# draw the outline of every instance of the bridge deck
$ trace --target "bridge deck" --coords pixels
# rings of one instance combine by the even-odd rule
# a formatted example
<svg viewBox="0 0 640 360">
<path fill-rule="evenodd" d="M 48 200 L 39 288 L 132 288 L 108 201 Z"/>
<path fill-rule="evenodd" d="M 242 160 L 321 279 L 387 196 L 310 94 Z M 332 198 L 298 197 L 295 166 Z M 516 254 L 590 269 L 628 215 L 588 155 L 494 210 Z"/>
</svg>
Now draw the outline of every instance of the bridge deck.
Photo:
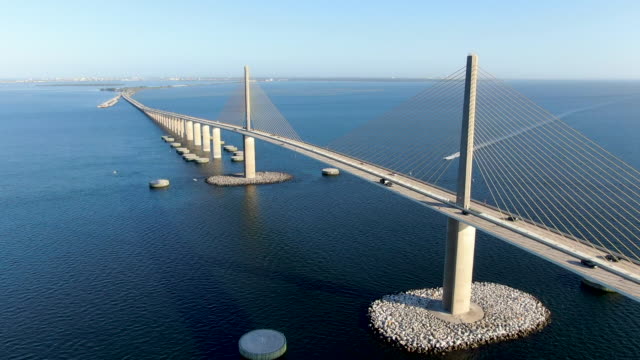
<svg viewBox="0 0 640 360">
<path fill-rule="evenodd" d="M 378 182 L 381 177 L 392 181 L 395 186 L 386 188 L 449 217 L 454 218 L 560 266 L 594 282 L 607 286 L 636 301 L 640 301 L 640 266 L 624 261 L 613 263 L 604 260 L 605 252 L 583 244 L 557 233 L 531 223 L 520 221 L 515 223 L 505 220 L 503 214 L 491 207 L 478 203 L 473 203 L 472 209 L 467 216 L 455 205 L 455 194 L 400 174 L 393 174 L 387 169 L 362 161 L 310 144 L 257 131 L 248 131 L 240 127 L 214 121 L 148 108 L 125 95 L 125 99 L 142 110 L 153 111 L 183 119 L 194 121 L 251 136 L 283 147 L 342 169 L 366 180 Z M 584 266 L 579 261 L 585 257 L 594 260 L 599 266 L 594 269 Z"/>
</svg>

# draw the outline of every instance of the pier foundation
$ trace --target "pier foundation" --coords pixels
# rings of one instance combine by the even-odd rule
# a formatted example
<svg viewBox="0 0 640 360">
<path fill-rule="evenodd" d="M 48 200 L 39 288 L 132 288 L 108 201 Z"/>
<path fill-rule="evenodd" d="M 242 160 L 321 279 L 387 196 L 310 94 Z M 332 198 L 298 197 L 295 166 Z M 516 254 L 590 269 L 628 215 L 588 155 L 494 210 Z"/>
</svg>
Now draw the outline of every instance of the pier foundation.
<svg viewBox="0 0 640 360">
<path fill-rule="evenodd" d="M 216 159 L 220 159 L 222 156 L 222 148 L 220 132 L 220 128 L 213 128 L 212 133 L 213 141 L 213 158 Z"/>
<path fill-rule="evenodd" d="M 445 310 L 453 315 L 459 315 L 467 313 L 471 308 L 471 290 L 474 258 L 475 238 L 476 229 L 472 227 L 449 217 L 447 228 L 447 237 L 446 252 L 443 287 L 443 306 Z"/>
<path fill-rule="evenodd" d="M 255 139 L 252 137 L 244 135 L 244 156 L 245 174 L 245 178 L 255 178 Z"/>
<path fill-rule="evenodd" d="M 210 128 L 208 125 L 203 125 L 202 128 L 203 147 L 203 151 L 208 152 L 210 152 L 211 149 Z"/>
<path fill-rule="evenodd" d="M 194 130 L 192 121 L 186 121 L 186 136 L 188 141 L 193 141 L 194 137 L 194 133 L 193 130 Z"/>
<path fill-rule="evenodd" d="M 201 125 L 200 123 L 194 123 L 193 128 L 194 126 L 194 144 L 197 146 L 201 146 L 202 144 Z"/>
</svg>

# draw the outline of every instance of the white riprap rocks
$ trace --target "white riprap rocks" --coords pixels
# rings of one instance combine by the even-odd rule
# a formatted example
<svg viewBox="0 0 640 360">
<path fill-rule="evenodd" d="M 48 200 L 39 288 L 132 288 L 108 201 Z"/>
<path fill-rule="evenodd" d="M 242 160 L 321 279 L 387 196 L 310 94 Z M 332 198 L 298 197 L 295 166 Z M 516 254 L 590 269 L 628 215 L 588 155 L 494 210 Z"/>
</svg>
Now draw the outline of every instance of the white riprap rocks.
<svg viewBox="0 0 640 360">
<path fill-rule="evenodd" d="M 484 318 L 472 323 L 455 323 L 439 319 L 429 309 L 440 303 L 442 298 L 442 288 L 413 290 L 393 295 L 387 295 L 371 304 L 368 310 L 372 328 L 385 339 L 411 352 L 430 353 L 442 353 L 453 350 L 471 348 L 484 344 L 523 337 L 544 327 L 549 321 L 550 311 L 532 295 L 500 284 L 479 282 L 472 285 L 472 303 L 479 305 L 484 310 Z"/>
<path fill-rule="evenodd" d="M 293 178 L 293 176 L 289 174 L 281 172 L 256 172 L 255 177 L 253 178 L 245 178 L 243 173 L 224 175 L 216 175 L 205 179 L 208 184 L 220 186 L 234 186 L 251 185 L 268 184 L 281 183 L 289 180 Z"/>
</svg>

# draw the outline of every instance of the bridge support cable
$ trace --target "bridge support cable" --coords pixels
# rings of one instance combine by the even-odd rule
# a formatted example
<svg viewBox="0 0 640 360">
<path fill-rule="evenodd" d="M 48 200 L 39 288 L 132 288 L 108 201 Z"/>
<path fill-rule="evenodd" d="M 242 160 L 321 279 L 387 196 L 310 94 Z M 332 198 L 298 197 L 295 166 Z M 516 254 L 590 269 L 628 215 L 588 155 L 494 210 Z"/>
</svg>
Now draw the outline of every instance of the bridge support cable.
<svg viewBox="0 0 640 360">
<path fill-rule="evenodd" d="M 518 172 L 514 173 L 505 170 L 505 166 L 512 166 L 514 161 L 520 163 L 530 161 L 528 156 L 518 157 L 514 160 L 507 156 L 519 151 L 519 148 L 505 150 L 503 144 L 496 144 L 495 149 L 497 157 L 482 156 L 478 151 L 477 161 L 479 169 L 483 177 L 490 180 L 489 189 L 492 194 L 496 193 L 500 196 L 499 208 L 506 209 L 512 209 L 510 215 L 516 214 L 518 218 L 529 219 L 539 224 L 551 231 L 548 224 L 560 224 L 560 228 L 553 228 L 573 236 L 577 229 L 571 229 L 568 225 L 579 222 L 575 217 L 575 212 L 566 208 L 563 203 L 559 204 L 560 209 L 553 204 L 547 206 L 548 200 L 543 193 L 542 198 L 537 198 L 532 194 L 540 194 L 539 190 L 532 188 L 531 182 L 539 184 L 535 178 Z M 479 142 L 488 142 L 487 138 L 478 132 L 477 137 Z M 484 116 L 483 111 L 478 111 L 479 117 Z M 498 188 L 502 191 L 495 191 L 491 188 Z M 554 214 L 561 214 L 560 218 Z M 537 211 L 535 206 L 540 207 Z M 582 237 L 586 235 L 579 233 Z"/>
<path fill-rule="evenodd" d="M 245 123 L 245 94 L 243 86 L 238 85 L 231 94 L 221 110 L 216 120 L 222 123 L 243 127 Z"/>
<path fill-rule="evenodd" d="M 455 90 L 456 85 L 461 91 L 462 81 L 449 81 L 445 80 L 446 84 L 437 84 L 382 117 L 371 122 L 351 133 L 351 137 L 347 136 L 341 139 L 342 151 L 356 157 L 375 163 L 382 163 L 388 167 L 403 173 L 409 172 L 418 173 L 423 170 L 426 166 L 418 167 L 419 161 L 424 161 L 425 157 L 433 154 L 429 151 L 424 151 L 425 141 L 416 135 L 426 136 L 433 135 L 418 131 L 420 127 L 415 124 L 423 125 L 426 122 L 422 121 L 426 101 L 436 106 L 452 108 L 451 99 L 455 99 L 460 92 Z M 455 143 L 456 136 L 452 132 L 445 143 Z M 441 110 L 433 109 L 429 112 L 433 118 Z M 337 142 L 333 142 L 334 147 L 340 147 Z M 455 113 L 459 114 L 461 109 L 457 108 Z M 397 157 L 398 161 L 389 161 Z M 358 141 L 353 141 L 354 136 Z"/>
<path fill-rule="evenodd" d="M 253 81 L 249 83 L 249 89 L 251 108 L 251 129 L 299 141 L 303 141 L 297 133 L 273 103 L 257 82 Z M 222 109 L 216 120 L 220 122 L 241 127 L 245 127 L 246 120 L 245 115 L 246 111 L 245 104 L 245 88 L 239 85 L 238 88 L 232 93 Z"/>
<path fill-rule="evenodd" d="M 495 206 L 510 214 L 516 214 L 521 217 L 607 252 L 631 260 L 640 261 L 640 173 L 593 142 L 513 89 L 484 71 L 480 70 L 476 140 L 476 158 L 483 182 L 491 196 Z"/>
<path fill-rule="evenodd" d="M 424 144 L 418 143 L 414 143 L 408 148 L 399 148 L 397 144 L 392 143 L 393 137 L 389 135 L 390 131 L 396 128 L 401 128 L 406 131 L 415 130 L 415 127 L 411 127 L 412 123 L 418 122 L 424 118 L 425 107 L 426 101 L 431 101 L 433 105 L 442 107 L 451 105 L 445 102 L 455 99 L 455 95 L 459 94 L 462 89 L 462 79 L 460 78 L 457 83 L 450 81 L 440 87 L 436 84 L 432 87 L 415 96 L 411 99 L 383 116 L 372 121 L 357 129 L 348 135 L 336 140 L 330 145 L 336 145 L 339 143 L 346 145 L 344 148 L 355 154 L 361 151 L 367 151 L 373 146 L 378 146 L 377 152 L 369 152 L 369 156 L 374 162 L 378 160 L 376 156 L 380 158 L 387 158 L 389 149 L 398 148 L 409 154 L 414 152 L 418 146 L 423 148 Z M 385 141 L 372 143 L 366 140 L 371 136 L 384 137 Z M 363 141 L 357 142 L 350 139 L 349 135 L 366 139 Z M 436 109 L 431 109 L 430 113 L 436 113 L 441 110 Z M 403 136 L 400 140 L 404 141 L 406 140 Z M 415 154 L 421 154 L 416 151 Z"/>
<path fill-rule="evenodd" d="M 519 159 L 520 163 L 525 162 L 527 161 L 532 162 L 536 159 L 531 156 L 532 155 L 527 154 L 524 159 Z M 529 188 L 527 194 L 540 194 L 540 191 L 534 191 L 532 192 Z M 544 204 L 548 203 L 548 199 L 543 199 L 540 201 L 536 203 L 540 204 L 540 203 Z M 520 182 L 524 182 L 526 185 L 528 181 L 530 181 L 526 176 L 523 180 L 519 180 Z M 506 157 L 504 153 L 500 155 L 503 160 L 503 162 Z M 531 204 L 533 201 L 530 199 L 526 199 L 528 204 Z M 517 148 L 513 153 L 517 153 L 517 151 L 521 148 Z M 545 211 L 545 215 L 550 210 L 543 210 Z M 571 214 L 577 213 L 573 211 L 568 213 Z M 533 177 L 530 179 L 538 179 L 538 177 Z M 496 148 L 501 148 L 497 146 L 496 146 Z M 537 213 L 540 214 L 539 210 Z M 535 218 L 532 220 L 536 220 Z"/>
<path fill-rule="evenodd" d="M 495 161 L 498 165 L 492 166 L 492 171 L 499 170 L 501 179 L 506 179 L 510 182 L 504 187 L 511 192 L 509 198 L 516 199 L 519 206 L 515 208 L 524 210 L 524 214 L 519 212 L 525 218 L 538 222 L 548 228 L 548 224 L 561 224 L 563 229 L 555 228 L 571 235 L 578 231 L 581 237 L 585 237 L 580 228 L 570 229 L 567 225 L 579 223 L 575 215 L 579 213 L 574 209 L 568 209 L 564 203 L 554 204 L 545 193 L 539 190 L 539 186 L 543 187 L 547 184 L 541 184 L 537 174 L 507 173 L 500 166 L 514 168 L 519 164 L 525 164 L 529 161 L 529 166 L 535 167 L 537 158 L 528 153 L 524 153 L 522 144 L 511 149 L 505 149 L 504 145 L 507 141 L 493 143 L 499 159 Z M 491 141 L 483 136 L 480 130 L 478 136 L 481 143 L 487 144 Z M 549 188 L 553 196 L 563 196 L 566 194 L 558 194 L 555 188 Z M 490 132 L 489 136 L 497 137 L 485 127 L 485 131 Z M 484 111 L 492 108 L 488 106 L 483 106 Z M 545 168 L 539 171 L 552 171 L 552 169 Z M 540 198 L 532 198 L 536 194 L 540 194 Z M 512 160 L 510 155 L 516 155 L 516 159 Z M 492 120 L 497 118 L 492 115 L 488 115 Z M 535 214 L 531 216 L 527 207 Z M 525 206 L 518 199 L 523 199 Z M 481 117 L 486 115 L 479 111 Z M 514 188 L 517 194 L 512 193 Z M 549 215 L 555 218 L 550 220 Z M 496 160 L 490 158 L 489 162 Z M 594 236 L 590 231 L 589 236 Z M 561 215 L 559 220 L 557 213 Z M 501 124 L 501 129 L 505 124 Z"/>
<path fill-rule="evenodd" d="M 608 227 L 612 224 L 606 224 L 598 223 L 595 225 L 599 226 L 596 229 L 597 232 L 599 228 L 604 228 L 605 231 L 608 231 Z M 580 214 L 584 212 L 589 212 L 594 211 L 593 207 L 592 207 L 588 209 L 584 208 L 580 209 L 577 209 L 582 212 L 578 212 L 576 213 Z M 593 196 L 593 194 L 578 194 L 583 197 L 586 196 Z M 594 202 L 588 202 L 587 201 L 586 206 L 592 206 L 590 205 Z M 591 227 L 595 226 L 594 225 L 593 223 L 592 223 L 587 224 Z M 601 236 L 605 236 L 606 235 L 601 233 L 603 232 L 599 232 L 600 237 Z M 607 237 L 614 235 L 610 233 L 606 234 Z M 560 172 L 560 175 L 563 175 L 563 172 Z M 582 182 L 585 179 L 581 179 Z M 574 174 L 570 174 L 568 175 L 572 175 Z M 604 227 L 601 225 L 605 225 Z M 598 200 L 600 199 L 595 199 Z M 615 207 L 614 210 L 615 212 Z"/>
<path fill-rule="evenodd" d="M 601 159 L 597 157 L 594 158 L 585 158 L 590 163 L 584 164 L 592 167 L 596 167 L 599 171 L 604 172 L 615 171 L 613 172 L 617 173 L 617 169 L 612 168 L 609 163 L 601 161 Z M 625 182 L 621 182 L 620 185 L 625 188 L 624 190 L 620 189 L 613 193 L 615 197 L 616 195 L 622 193 L 629 191 L 633 196 L 628 199 L 636 203 L 633 205 L 640 205 L 640 195 L 638 192 L 638 184 L 630 183 L 636 187 L 634 188 L 629 188 Z M 558 128 L 558 135 L 566 139 L 569 138 L 561 132 L 564 132 L 570 131 L 574 135 L 582 135 L 569 127 L 563 123 L 559 123 L 564 126 Z M 579 148 L 580 144 L 578 143 L 569 141 L 568 146 L 575 146 Z M 618 196 L 616 200 L 621 201 L 627 205 L 626 200 Z M 618 159 L 614 158 L 613 165 L 617 165 Z M 617 186 L 616 181 L 612 183 L 606 185 Z M 548 120 L 546 121 L 550 123 L 558 119 L 553 118 L 555 119 Z M 631 171 L 638 172 L 634 169 L 630 168 Z M 634 175 L 626 171 L 624 171 L 629 175 Z M 575 159 L 575 154 L 571 153 L 571 154 Z M 598 181 L 597 177 L 592 180 Z M 639 174 L 636 173 L 635 176 L 637 178 Z M 618 169 L 623 169 L 623 168 L 618 166 Z M 596 163 L 595 161 L 599 161 L 601 163 Z M 585 138 L 586 140 L 591 141 Z M 588 143 L 585 145 L 589 145 Z"/>
<path fill-rule="evenodd" d="M 251 84 L 251 97 L 252 109 L 253 129 L 298 141 L 302 141 L 301 138 L 290 124 L 273 103 L 269 97 L 256 81 Z"/>
<path fill-rule="evenodd" d="M 434 82 L 431 86 L 385 114 L 359 127 L 328 144 L 328 148 L 364 161 L 377 164 L 397 173 L 401 173 L 423 181 L 438 181 L 447 179 L 449 190 L 455 189 L 455 174 L 444 157 L 459 146 L 460 117 L 462 113 L 465 67 L 445 78 Z"/>
</svg>

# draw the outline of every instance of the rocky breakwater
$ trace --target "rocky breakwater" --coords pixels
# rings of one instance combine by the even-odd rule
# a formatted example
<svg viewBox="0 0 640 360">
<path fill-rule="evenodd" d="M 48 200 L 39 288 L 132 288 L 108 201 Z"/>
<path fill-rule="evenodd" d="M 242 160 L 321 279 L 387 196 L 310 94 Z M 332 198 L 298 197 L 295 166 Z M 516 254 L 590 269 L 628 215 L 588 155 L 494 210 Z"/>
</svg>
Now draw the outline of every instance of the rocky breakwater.
<svg viewBox="0 0 640 360">
<path fill-rule="evenodd" d="M 477 347 L 484 344 L 523 337 L 544 327 L 549 322 L 550 312 L 543 304 L 530 294 L 500 284 L 479 282 L 472 285 L 472 303 L 477 304 L 484 312 L 484 318 L 470 323 L 443 320 L 434 309 L 441 309 L 442 288 L 412 290 L 402 293 L 384 296 L 370 305 L 369 314 L 372 328 L 384 339 L 411 352 L 428 353 L 442 353 L 455 350 Z"/>
<path fill-rule="evenodd" d="M 212 185 L 223 186 L 235 186 L 250 185 L 269 184 L 285 182 L 293 178 L 293 176 L 289 174 L 281 172 L 256 172 L 255 177 L 253 178 L 245 178 L 244 174 L 240 173 L 227 175 L 218 175 L 212 176 L 206 179 L 206 182 Z"/>
</svg>

